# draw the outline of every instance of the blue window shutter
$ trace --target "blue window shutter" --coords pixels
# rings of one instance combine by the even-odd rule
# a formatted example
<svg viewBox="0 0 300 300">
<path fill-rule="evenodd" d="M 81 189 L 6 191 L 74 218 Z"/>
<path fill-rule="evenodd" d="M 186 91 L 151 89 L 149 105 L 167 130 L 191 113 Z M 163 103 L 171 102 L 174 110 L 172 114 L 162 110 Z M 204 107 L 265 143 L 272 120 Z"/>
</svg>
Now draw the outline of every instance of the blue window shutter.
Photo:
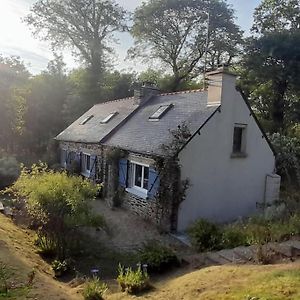
<svg viewBox="0 0 300 300">
<path fill-rule="evenodd" d="M 75 158 L 76 161 L 79 165 L 81 162 L 81 153 L 79 152 L 77 152 Z"/>
<path fill-rule="evenodd" d="M 119 183 L 122 187 L 126 187 L 127 179 L 127 175 L 128 161 L 125 159 L 120 159 L 119 162 Z"/>
<path fill-rule="evenodd" d="M 91 155 L 90 158 L 90 176 L 91 178 L 95 178 L 96 172 L 96 167 L 97 157 L 95 155 Z"/>
<path fill-rule="evenodd" d="M 70 169 L 71 157 L 71 152 L 67 150 L 66 153 L 66 169 L 69 170 Z"/>
<path fill-rule="evenodd" d="M 149 173 L 148 190 L 148 197 L 152 199 L 156 196 L 159 188 L 160 182 L 159 176 L 156 170 L 150 167 L 149 169 Z"/>
</svg>

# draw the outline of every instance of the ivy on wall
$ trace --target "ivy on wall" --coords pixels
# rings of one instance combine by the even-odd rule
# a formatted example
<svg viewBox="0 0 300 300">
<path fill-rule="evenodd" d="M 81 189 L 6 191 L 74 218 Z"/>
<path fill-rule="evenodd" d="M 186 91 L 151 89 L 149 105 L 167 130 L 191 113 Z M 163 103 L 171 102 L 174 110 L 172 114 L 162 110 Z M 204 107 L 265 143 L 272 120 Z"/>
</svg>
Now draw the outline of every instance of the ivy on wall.
<svg viewBox="0 0 300 300">
<path fill-rule="evenodd" d="M 171 229 L 175 229 L 177 222 L 177 216 L 180 203 L 184 201 L 186 197 L 186 192 L 189 186 L 189 179 L 181 180 L 180 165 L 178 155 L 179 152 L 191 136 L 190 130 L 186 124 L 182 123 L 176 130 L 169 130 L 172 138 L 170 143 L 161 145 L 165 155 L 165 157 L 156 159 L 156 166 L 159 171 L 160 183 L 160 189 L 157 198 L 158 204 L 157 208 L 158 218 L 163 222 L 168 222 L 171 217 Z"/>
</svg>

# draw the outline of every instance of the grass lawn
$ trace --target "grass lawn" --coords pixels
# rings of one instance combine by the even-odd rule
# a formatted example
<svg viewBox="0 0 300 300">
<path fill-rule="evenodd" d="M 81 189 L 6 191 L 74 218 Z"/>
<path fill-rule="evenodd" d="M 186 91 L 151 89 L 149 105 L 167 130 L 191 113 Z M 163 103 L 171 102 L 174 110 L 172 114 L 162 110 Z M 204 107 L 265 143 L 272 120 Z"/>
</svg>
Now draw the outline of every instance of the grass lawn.
<svg viewBox="0 0 300 300">
<path fill-rule="evenodd" d="M 298 263 L 263 266 L 223 266 L 211 267 L 190 273 L 174 279 L 168 279 L 157 284 L 152 292 L 139 297 L 139 299 L 145 299 L 164 300 L 168 299 L 177 300 L 191 300 L 195 299 L 208 300 L 266 300 L 296 300 L 300 299 L 300 263 Z M 120 293 L 119 294 L 109 295 L 108 299 L 112 300 L 127 299 L 133 298 Z"/>
</svg>

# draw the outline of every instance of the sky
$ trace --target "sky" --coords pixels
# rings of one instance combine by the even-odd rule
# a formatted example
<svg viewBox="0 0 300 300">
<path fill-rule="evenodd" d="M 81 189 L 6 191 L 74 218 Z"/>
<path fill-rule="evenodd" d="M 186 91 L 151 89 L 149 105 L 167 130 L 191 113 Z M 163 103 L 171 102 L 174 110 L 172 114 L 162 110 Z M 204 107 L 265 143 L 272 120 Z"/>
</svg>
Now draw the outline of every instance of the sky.
<svg viewBox="0 0 300 300">
<path fill-rule="evenodd" d="M 53 58 L 50 46 L 47 42 L 42 42 L 32 36 L 32 34 L 28 27 L 21 21 L 29 12 L 31 7 L 36 0 L 0 0 L 0 54 L 7 56 L 13 55 L 21 57 L 30 71 L 35 74 L 46 68 L 48 61 Z M 128 33 L 118 34 L 119 42 L 115 47 L 116 51 L 116 57 L 114 61 L 114 67 L 119 70 L 134 71 L 140 71 L 143 67 L 142 65 L 125 60 L 127 51 L 133 43 L 132 39 Z M 237 22 L 246 33 L 249 32 L 252 22 L 253 9 L 260 4 L 261 0 L 227 0 L 228 3 L 232 5 L 236 12 Z M 142 0 L 115 0 L 122 6 L 129 11 L 133 11 L 137 6 L 143 2 Z M 64 60 L 70 70 L 78 65 L 69 51 L 63 51 Z"/>
</svg>

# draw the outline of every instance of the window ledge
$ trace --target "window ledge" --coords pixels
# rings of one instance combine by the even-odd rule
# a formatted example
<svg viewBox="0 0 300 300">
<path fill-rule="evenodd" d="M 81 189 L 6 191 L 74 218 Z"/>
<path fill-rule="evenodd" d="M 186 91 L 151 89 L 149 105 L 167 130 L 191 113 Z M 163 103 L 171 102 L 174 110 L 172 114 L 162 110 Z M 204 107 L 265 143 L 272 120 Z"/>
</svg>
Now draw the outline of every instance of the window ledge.
<svg viewBox="0 0 300 300">
<path fill-rule="evenodd" d="M 147 193 L 136 189 L 132 187 L 133 188 L 128 188 L 124 189 L 127 190 L 125 191 L 139 197 L 143 199 L 147 199 Z"/>
<path fill-rule="evenodd" d="M 248 155 L 246 153 L 240 152 L 236 152 L 238 153 L 233 153 L 231 154 L 231 158 L 246 158 Z"/>
</svg>

